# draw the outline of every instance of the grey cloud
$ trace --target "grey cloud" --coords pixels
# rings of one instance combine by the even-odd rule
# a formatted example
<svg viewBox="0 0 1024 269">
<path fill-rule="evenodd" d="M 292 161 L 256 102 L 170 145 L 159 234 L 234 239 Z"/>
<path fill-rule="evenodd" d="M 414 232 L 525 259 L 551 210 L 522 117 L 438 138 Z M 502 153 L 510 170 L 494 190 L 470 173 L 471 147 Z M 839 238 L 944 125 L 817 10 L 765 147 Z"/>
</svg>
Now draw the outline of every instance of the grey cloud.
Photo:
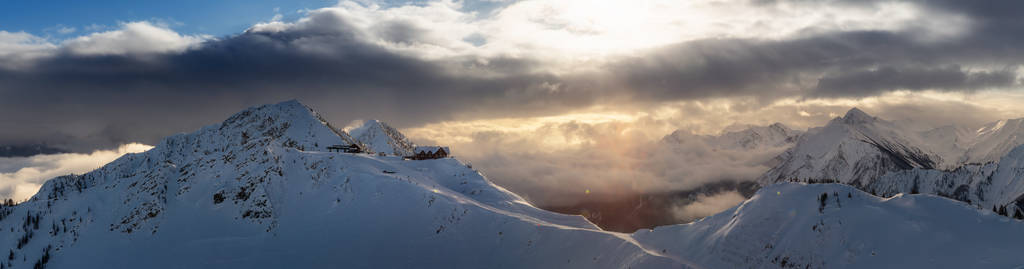
<svg viewBox="0 0 1024 269">
<path fill-rule="evenodd" d="M 1015 85 L 1017 80 L 1016 75 L 1016 68 L 993 71 L 974 71 L 964 70 L 960 66 L 952 65 L 938 68 L 921 67 L 899 68 L 886 66 L 873 69 L 863 70 L 826 75 L 819 80 L 813 95 L 824 97 L 849 96 L 862 97 L 874 95 L 893 90 L 926 90 L 930 89 L 945 90 L 972 90 L 1007 87 Z"/>
<path fill-rule="evenodd" d="M 401 21 L 390 21 L 377 26 L 372 29 L 376 31 L 378 36 L 389 42 L 410 44 L 411 43 L 423 43 L 423 34 L 424 30 L 409 22 Z"/>
<path fill-rule="evenodd" d="M 561 206 L 573 204 L 589 196 L 614 197 L 642 193 L 687 191 L 714 183 L 750 181 L 769 168 L 763 164 L 784 150 L 768 147 L 753 150 L 731 150 L 708 144 L 702 139 L 690 139 L 677 143 L 661 143 L 658 139 L 636 132 L 623 130 L 644 128 L 643 124 L 660 124 L 642 121 L 628 122 L 586 123 L 572 121 L 546 124 L 530 131 L 510 132 L 487 131 L 472 133 L 472 141 L 448 141 L 459 157 L 481 167 L 489 178 L 540 205 L 549 206 Z M 557 149 L 546 149 L 544 139 L 578 141 L 582 144 Z"/>
<path fill-rule="evenodd" d="M 429 61 L 397 54 L 359 39 L 360 33 L 351 30 L 344 18 L 328 13 L 311 16 L 310 22 L 284 32 L 250 32 L 204 43 L 198 48 L 181 53 L 149 55 L 145 57 L 114 55 L 87 56 L 65 53 L 37 62 L 34 68 L 21 70 L 0 69 L 0 115 L 0 125 L 20 127 L 0 129 L 0 144 L 24 144 L 50 142 L 80 152 L 100 148 L 109 148 L 124 142 L 137 141 L 153 144 L 163 136 L 217 122 L 231 113 L 250 105 L 297 98 L 321 110 L 334 121 L 345 122 L 360 118 L 385 118 L 401 126 L 451 118 L 456 113 L 470 111 L 489 111 L 485 115 L 532 107 L 539 113 L 549 110 L 546 105 L 571 98 L 570 93 L 555 93 L 543 89 L 548 82 L 558 78 L 531 70 L 533 62 L 509 58 L 490 59 L 487 65 L 469 59 Z"/>
<path fill-rule="evenodd" d="M 789 40 L 723 39 L 699 40 L 658 49 L 642 56 L 627 59 L 613 64 L 610 72 L 624 88 L 633 89 L 632 96 L 641 100 L 672 100 L 735 96 L 786 97 L 799 96 L 805 93 L 819 77 L 828 72 L 861 68 L 882 63 L 896 63 L 912 65 L 931 64 L 933 59 L 927 55 L 914 52 L 915 46 L 911 41 L 895 33 L 872 31 L 833 33 Z"/>
<path fill-rule="evenodd" d="M 252 31 L 205 42 L 184 52 L 140 56 L 110 55 L 82 56 L 67 51 L 36 62 L 32 68 L 0 70 L 0 126 L 20 126 L 0 129 L 0 144 L 49 144 L 83 152 L 131 141 L 154 144 L 162 137 L 213 123 L 246 106 L 296 98 L 320 110 L 335 123 L 370 118 L 384 119 L 401 128 L 444 120 L 549 115 L 598 104 L 647 106 L 653 103 L 719 97 L 755 97 L 765 103 L 781 97 L 862 97 L 898 88 L 911 89 L 937 88 L 952 91 L 967 91 L 980 88 L 1017 86 L 1011 71 L 968 71 L 956 66 L 1015 66 L 1024 61 L 1024 41 L 1018 34 L 1023 28 L 1005 9 L 1023 10 L 1017 7 L 990 8 L 956 2 L 938 2 L 935 8 L 969 15 L 977 26 L 965 37 L 933 43 L 921 42 L 904 32 L 866 31 L 820 33 L 780 40 L 722 38 L 690 41 L 619 58 L 585 72 L 563 74 L 545 72 L 545 58 L 464 56 L 428 60 L 397 53 L 366 40 L 367 34 L 353 27 L 342 14 L 314 11 L 306 21 L 280 31 Z M 419 26 L 401 20 L 374 27 L 375 35 L 397 43 L 423 42 Z"/>
</svg>

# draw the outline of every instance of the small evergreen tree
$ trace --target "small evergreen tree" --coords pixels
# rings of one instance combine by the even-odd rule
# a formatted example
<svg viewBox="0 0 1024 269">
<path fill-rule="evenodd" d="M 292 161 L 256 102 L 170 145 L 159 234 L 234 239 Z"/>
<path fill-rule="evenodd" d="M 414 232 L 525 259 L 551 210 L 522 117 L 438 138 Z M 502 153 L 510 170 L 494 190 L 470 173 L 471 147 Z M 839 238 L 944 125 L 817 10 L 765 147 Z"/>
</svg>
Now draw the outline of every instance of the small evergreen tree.
<svg viewBox="0 0 1024 269">
<path fill-rule="evenodd" d="M 824 207 L 826 206 L 826 202 L 828 197 L 828 194 L 823 192 L 821 196 L 819 196 L 820 207 L 819 208 L 819 212 L 823 212 Z"/>
</svg>

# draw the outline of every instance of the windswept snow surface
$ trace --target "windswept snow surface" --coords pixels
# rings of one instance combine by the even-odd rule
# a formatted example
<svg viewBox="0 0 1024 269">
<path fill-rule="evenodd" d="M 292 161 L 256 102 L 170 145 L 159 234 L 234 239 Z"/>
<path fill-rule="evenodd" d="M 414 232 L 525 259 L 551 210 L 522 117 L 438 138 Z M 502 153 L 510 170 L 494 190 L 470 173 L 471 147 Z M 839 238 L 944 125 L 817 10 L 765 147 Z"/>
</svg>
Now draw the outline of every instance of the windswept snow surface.
<svg viewBox="0 0 1024 269">
<path fill-rule="evenodd" d="M 633 236 L 637 241 L 665 254 L 691 260 L 708 268 L 1008 268 L 1024 265 L 1024 245 L 1020 240 L 1024 227 L 1021 222 L 976 209 L 968 205 L 932 195 L 902 195 L 887 199 L 872 196 L 847 185 L 823 184 L 780 183 L 763 188 L 752 198 L 733 208 L 690 224 L 668 226 L 636 232 Z"/>
<path fill-rule="evenodd" d="M 13 206 L 0 206 L 0 252 L 6 247 L 12 259 L 0 259 L 3 268 L 30 268 L 45 261 L 46 268 L 424 268 L 639 268 L 864 267 L 1008 267 L 1024 264 L 1020 241 L 1024 228 L 1020 222 L 980 211 L 948 199 L 918 194 L 883 200 L 841 185 L 780 184 L 763 188 L 757 195 L 737 207 L 690 224 L 670 226 L 629 234 L 602 231 L 583 218 L 539 210 L 453 158 L 413 161 L 394 156 L 324 152 L 326 146 L 353 141 L 348 134 L 330 126 L 306 106 L 293 101 L 247 109 L 219 124 L 208 126 L 196 132 L 169 137 L 148 152 L 127 155 L 91 173 L 53 178 L 29 201 Z M 830 193 L 824 202 L 818 201 L 821 193 Z"/>
</svg>

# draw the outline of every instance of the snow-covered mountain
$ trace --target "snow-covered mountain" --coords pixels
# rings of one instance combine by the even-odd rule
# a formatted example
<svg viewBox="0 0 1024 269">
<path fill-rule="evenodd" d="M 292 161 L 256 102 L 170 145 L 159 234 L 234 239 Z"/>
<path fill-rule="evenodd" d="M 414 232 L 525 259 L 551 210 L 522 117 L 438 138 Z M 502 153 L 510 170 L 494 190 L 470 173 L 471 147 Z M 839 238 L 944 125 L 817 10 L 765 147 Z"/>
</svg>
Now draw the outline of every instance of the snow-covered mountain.
<svg viewBox="0 0 1024 269">
<path fill-rule="evenodd" d="M 780 162 L 757 180 L 764 185 L 784 181 L 804 181 L 829 180 L 857 186 L 863 186 L 888 173 L 915 168 L 936 168 L 944 161 L 942 157 L 926 148 L 921 147 L 922 144 L 914 132 L 909 132 L 890 122 L 871 116 L 854 107 L 844 117 L 834 119 L 823 127 L 813 128 L 800 138 L 794 147 L 780 155 Z"/>
<path fill-rule="evenodd" d="M 969 141 L 967 149 L 962 158 L 961 162 L 966 163 L 983 163 L 997 161 L 1019 145 L 1024 144 L 1024 119 L 1018 119 L 1002 120 L 990 123 L 985 125 L 972 134 Z"/>
<path fill-rule="evenodd" d="M 797 130 L 793 130 L 781 123 L 775 123 L 768 126 L 747 126 L 728 129 L 720 135 L 696 135 L 686 130 L 677 130 L 663 138 L 661 142 L 672 144 L 681 144 L 697 140 L 715 149 L 746 150 L 753 150 L 771 147 L 788 147 L 795 143 L 802 132 Z"/>
<path fill-rule="evenodd" d="M 871 116 L 854 107 L 843 118 L 836 118 L 823 127 L 811 129 L 799 139 L 795 146 L 777 157 L 779 163 L 757 180 L 763 185 L 787 181 L 823 181 L 844 183 L 890 196 L 896 191 L 917 191 L 952 197 L 965 201 L 989 200 L 983 194 L 969 195 L 964 192 L 970 190 L 980 192 L 987 191 L 981 181 L 968 179 L 993 171 L 999 159 L 1024 142 L 1024 119 L 1004 120 L 988 124 L 974 132 L 961 126 L 950 125 L 922 131 Z M 919 177 L 933 177 L 946 174 L 971 175 L 955 181 L 931 182 L 935 187 L 911 188 Z M 885 182 L 875 182 L 885 176 Z M 997 203 L 1006 203 L 1005 199 L 1000 199 Z"/>
<path fill-rule="evenodd" d="M 924 193 L 942 196 L 970 203 L 982 208 L 1007 207 L 1011 216 L 1018 210 L 1024 211 L 1024 173 L 1016 171 L 1024 169 L 1024 119 L 1003 120 L 987 124 L 975 131 L 960 126 L 950 125 L 923 131 L 918 131 L 874 117 L 854 108 L 843 117 L 835 119 L 826 126 L 809 130 L 792 149 L 780 155 L 780 163 L 759 178 L 759 182 L 763 185 L 786 181 L 820 181 L 844 183 L 886 197 L 902 193 Z"/>
<path fill-rule="evenodd" d="M 496 185 L 455 158 L 413 161 L 394 156 L 326 152 L 326 146 L 356 141 L 300 103 L 291 101 L 247 109 L 218 124 L 207 126 L 195 132 L 168 137 L 150 151 L 125 156 L 92 172 L 51 179 L 28 202 L 0 207 L 0 250 L 8 248 L 8 259 L 0 259 L 1 268 L 279 268 L 283 267 L 306 268 L 673 268 L 830 267 L 1009 267 L 1024 264 L 1024 247 L 1014 235 L 1024 235 L 1024 224 L 947 199 L 922 194 L 881 199 L 842 185 L 777 184 L 763 188 L 753 198 L 732 209 L 690 224 L 669 226 L 627 234 L 602 231 L 582 217 L 559 214 L 537 209 L 516 195 Z"/>
<path fill-rule="evenodd" d="M 400 132 L 396 129 L 383 122 L 376 120 L 367 120 L 359 127 L 349 130 L 349 134 L 355 139 L 364 145 L 370 151 L 376 153 L 383 153 L 396 156 L 412 156 L 415 145 Z"/>
<path fill-rule="evenodd" d="M 632 236 L 639 242 L 666 255 L 687 259 L 706 268 L 1013 268 L 1024 265 L 1024 256 L 1018 255 L 1024 247 L 1020 242 L 1020 235 L 1024 235 L 1024 223 L 979 210 L 965 204 L 930 195 L 901 195 L 891 198 L 879 198 L 842 184 L 814 184 L 780 183 L 763 188 L 750 199 L 736 207 L 693 223 L 638 231 Z"/>
<path fill-rule="evenodd" d="M 917 133 L 921 147 L 929 149 L 937 155 L 943 156 L 943 163 L 939 165 L 945 169 L 951 169 L 960 166 L 966 162 L 964 155 L 976 137 L 976 132 L 965 127 L 956 125 L 948 125 L 921 131 Z M 897 126 L 904 126 L 904 122 L 896 122 Z"/>
<path fill-rule="evenodd" d="M 920 140 L 925 146 L 946 157 L 945 168 L 951 169 L 964 164 L 980 164 L 990 162 L 996 162 L 1017 146 L 1024 144 L 1024 119 L 1009 119 L 988 123 L 975 130 L 955 125 L 949 125 L 937 128 L 920 133 Z"/>
</svg>

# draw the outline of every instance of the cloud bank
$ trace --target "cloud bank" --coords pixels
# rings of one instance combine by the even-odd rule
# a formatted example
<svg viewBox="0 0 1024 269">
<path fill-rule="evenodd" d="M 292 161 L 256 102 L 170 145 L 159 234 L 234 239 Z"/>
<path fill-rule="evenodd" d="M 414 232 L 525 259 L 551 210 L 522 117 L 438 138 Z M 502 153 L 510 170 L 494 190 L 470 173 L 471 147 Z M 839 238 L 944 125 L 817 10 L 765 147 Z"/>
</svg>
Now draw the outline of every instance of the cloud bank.
<svg viewBox="0 0 1024 269">
<path fill-rule="evenodd" d="M 694 202 L 684 206 L 675 209 L 675 218 L 683 220 L 692 220 L 701 218 L 721 212 L 726 209 L 733 207 L 746 200 L 747 199 L 737 192 L 731 191 L 708 196 L 700 194 Z"/>
<path fill-rule="evenodd" d="M 38 155 L 27 157 L 20 157 L 0 158 L 0 199 L 13 199 L 18 202 L 29 198 L 36 193 L 45 181 L 55 177 L 70 174 L 81 174 L 95 169 L 116 159 L 124 154 L 141 152 L 153 148 L 151 146 L 135 143 L 120 146 L 115 150 L 100 150 L 87 154 L 70 153 L 66 154 Z"/>
<path fill-rule="evenodd" d="M 616 199 L 644 193 L 662 193 L 692 190 L 708 184 L 725 181 L 751 181 L 769 168 L 765 163 L 783 151 L 784 147 L 765 146 L 754 149 L 731 148 L 694 135 L 664 143 L 661 138 L 669 131 L 671 120 L 648 116 L 620 115 L 616 117 L 583 114 L 558 117 L 524 120 L 453 122 L 406 130 L 410 138 L 421 144 L 449 144 L 458 158 L 469 161 L 482 170 L 488 178 L 524 196 L 531 201 L 543 206 L 566 206 L 584 199 Z"/>
<path fill-rule="evenodd" d="M 124 22 L 117 29 L 54 41 L 19 32 L 0 32 L 0 114 L 0 125 L 25 127 L 0 131 L 0 144 L 58 144 L 79 153 L 135 141 L 151 143 L 176 132 L 196 129 L 250 105 L 297 98 L 323 110 L 328 117 L 341 123 L 361 118 L 386 118 L 399 127 L 413 127 L 445 121 L 547 116 L 600 107 L 660 108 L 672 103 L 725 98 L 758 110 L 777 102 L 820 100 L 859 100 L 901 91 L 971 93 L 982 91 L 1010 91 L 1020 88 L 1018 73 L 1024 42 L 1015 34 L 1024 29 L 1009 10 L 1024 10 L 1018 3 L 1000 1 L 992 4 L 952 1 L 740 1 L 724 3 L 709 1 L 605 1 L 601 2 L 532 0 L 495 5 L 485 10 L 472 3 L 438 1 L 384 6 L 344 1 L 333 7 L 307 11 L 300 20 L 257 23 L 241 34 L 219 37 L 181 35 L 164 25 L 148 22 Z"/>
</svg>

